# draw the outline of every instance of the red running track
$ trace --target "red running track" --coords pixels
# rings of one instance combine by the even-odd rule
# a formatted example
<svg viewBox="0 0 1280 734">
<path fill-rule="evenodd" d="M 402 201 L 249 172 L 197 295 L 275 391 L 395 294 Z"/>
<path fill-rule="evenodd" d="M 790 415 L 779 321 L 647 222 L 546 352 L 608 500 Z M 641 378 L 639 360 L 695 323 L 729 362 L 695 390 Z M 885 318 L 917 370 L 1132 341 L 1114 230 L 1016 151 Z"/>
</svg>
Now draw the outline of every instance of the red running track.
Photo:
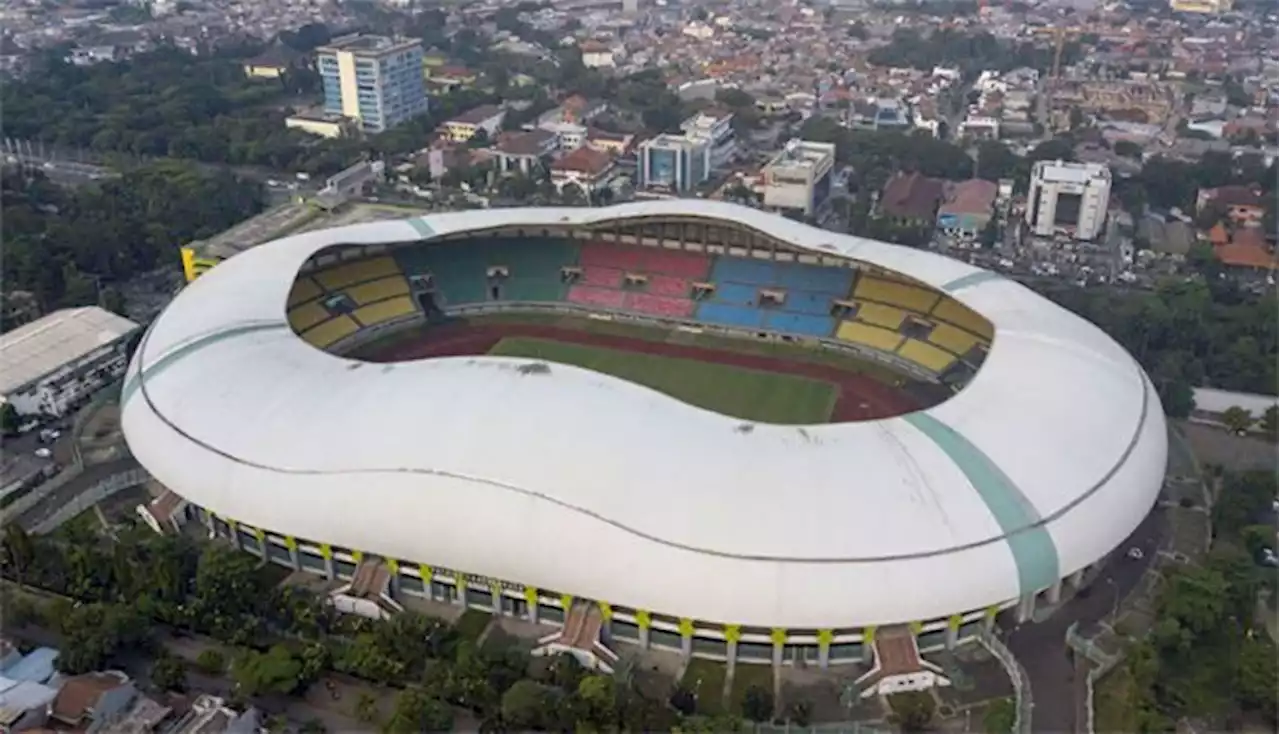
<svg viewBox="0 0 1280 734">
<path fill-rule="evenodd" d="M 420 339 L 362 349 L 359 358 L 380 363 L 443 357 L 486 355 L 501 339 L 508 337 L 531 337 L 612 349 L 696 360 L 782 374 L 803 376 L 828 382 L 837 386 L 839 394 L 830 422 L 835 423 L 885 418 L 917 410 L 923 406 L 908 394 L 857 372 L 830 366 L 703 347 L 681 345 L 533 324 L 494 324 L 474 325 L 459 323 L 430 327 Z"/>
</svg>

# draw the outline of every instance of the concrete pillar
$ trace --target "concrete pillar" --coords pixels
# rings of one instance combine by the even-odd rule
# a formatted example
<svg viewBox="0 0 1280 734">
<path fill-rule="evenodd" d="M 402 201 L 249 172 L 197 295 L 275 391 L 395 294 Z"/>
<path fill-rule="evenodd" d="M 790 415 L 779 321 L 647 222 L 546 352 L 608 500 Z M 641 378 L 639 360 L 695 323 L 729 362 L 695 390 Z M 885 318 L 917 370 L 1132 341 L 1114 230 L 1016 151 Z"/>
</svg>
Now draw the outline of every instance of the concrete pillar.
<svg viewBox="0 0 1280 734">
<path fill-rule="evenodd" d="M 985 614 L 983 620 L 983 628 L 985 633 L 991 633 L 994 629 L 997 614 Z"/>
<path fill-rule="evenodd" d="M 1063 584 L 1061 579 L 1058 579 L 1045 593 L 1046 599 L 1049 603 L 1054 604 L 1058 603 L 1061 599 L 1062 586 Z"/>
<path fill-rule="evenodd" d="M 639 645 L 643 651 L 649 649 L 650 639 L 650 626 L 641 626 L 639 629 Z"/>
<path fill-rule="evenodd" d="M 775 669 L 780 669 L 783 664 L 784 645 L 774 644 L 772 648 L 772 664 Z"/>
<path fill-rule="evenodd" d="M 686 660 L 690 658 L 692 654 L 692 636 L 688 636 L 682 635 L 681 644 L 682 655 Z"/>
<path fill-rule="evenodd" d="M 824 670 L 828 669 L 830 662 L 830 644 L 819 644 L 819 667 Z"/>
<path fill-rule="evenodd" d="M 736 663 L 738 643 L 735 641 L 727 641 L 726 648 L 726 664 L 731 667 Z"/>
<path fill-rule="evenodd" d="M 211 537 L 216 537 L 216 522 L 213 513 L 205 511 L 204 516 L 205 525 Z"/>
<path fill-rule="evenodd" d="M 324 558 L 325 566 L 325 574 L 328 580 L 333 580 L 336 578 L 336 565 L 331 553 L 330 556 Z"/>
<path fill-rule="evenodd" d="M 1035 608 L 1036 594 L 1033 593 L 1025 595 L 1019 599 L 1016 612 L 1016 619 L 1019 624 L 1029 621 L 1032 617 Z"/>
<path fill-rule="evenodd" d="M 945 633 L 945 647 L 949 650 L 954 649 L 958 641 L 959 629 L 958 627 L 954 627 L 948 622 Z"/>
<path fill-rule="evenodd" d="M 527 606 L 527 617 L 528 621 L 534 624 L 539 624 L 539 602 L 537 597 L 534 597 L 532 601 L 526 600 Z"/>
<path fill-rule="evenodd" d="M 1084 578 L 1087 567 L 1078 570 L 1071 575 L 1069 579 L 1072 588 L 1079 590 L 1081 588 L 1084 582 Z"/>
<path fill-rule="evenodd" d="M 491 608 L 492 614 L 496 617 L 502 617 L 504 614 L 503 603 L 503 590 L 499 587 L 490 587 L 491 597 Z"/>
<path fill-rule="evenodd" d="M 289 551 L 291 564 L 295 571 L 301 570 L 302 568 L 300 560 L 300 550 L 295 546 L 288 549 Z"/>
<path fill-rule="evenodd" d="M 466 579 L 460 576 L 456 576 L 455 581 L 456 595 L 455 604 L 464 608 L 468 608 L 468 588 Z M 566 620 L 567 618 L 568 610 L 566 610 Z"/>
<path fill-rule="evenodd" d="M 862 662 L 871 662 L 874 657 L 874 636 L 873 631 L 869 628 L 864 628 L 861 652 Z"/>
</svg>

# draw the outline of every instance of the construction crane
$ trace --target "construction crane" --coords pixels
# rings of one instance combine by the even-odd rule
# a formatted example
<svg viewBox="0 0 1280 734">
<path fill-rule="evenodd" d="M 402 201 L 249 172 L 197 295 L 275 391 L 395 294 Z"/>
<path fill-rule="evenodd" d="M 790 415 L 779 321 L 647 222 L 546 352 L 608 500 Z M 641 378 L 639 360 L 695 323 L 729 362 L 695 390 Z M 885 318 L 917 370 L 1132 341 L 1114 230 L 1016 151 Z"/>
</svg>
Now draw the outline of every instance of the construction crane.
<svg viewBox="0 0 1280 734">
<path fill-rule="evenodd" d="M 1054 35 L 1054 53 L 1051 77 L 1055 82 L 1060 78 L 1062 55 L 1067 37 L 1077 38 L 1086 31 L 1082 28 L 1078 27 L 1052 26 L 1034 28 L 1032 32 L 1035 36 Z"/>
</svg>

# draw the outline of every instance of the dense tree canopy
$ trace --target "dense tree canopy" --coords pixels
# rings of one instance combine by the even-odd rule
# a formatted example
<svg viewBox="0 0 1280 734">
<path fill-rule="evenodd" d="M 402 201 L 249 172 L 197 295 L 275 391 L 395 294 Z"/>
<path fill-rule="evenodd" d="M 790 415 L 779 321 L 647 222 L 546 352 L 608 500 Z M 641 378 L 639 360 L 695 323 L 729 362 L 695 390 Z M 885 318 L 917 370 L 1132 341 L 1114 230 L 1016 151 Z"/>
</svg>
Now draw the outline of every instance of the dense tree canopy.
<svg viewBox="0 0 1280 734">
<path fill-rule="evenodd" d="M 177 262 L 179 246 L 193 240 L 208 237 L 262 210 L 261 188 L 225 172 L 209 172 L 185 163 L 166 162 L 129 171 L 122 178 L 74 189 L 59 189 L 40 174 L 6 168 L 1 176 L 5 246 L 3 277 L 7 292 L 32 291 L 43 310 L 97 303 L 100 288 L 163 265 Z"/>
<path fill-rule="evenodd" d="M 178 49 L 165 48 L 124 61 L 80 67 L 50 56 L 44 59 L 32 73 L 2 86 L 0 103 L 5 111 L 2 128 L 5 138 L 42 141 L 66 149 L 89 149 L 103 153 L 122 153 L 140 156 L 188 158 L 224 164 L 268 166 L 272 169 L 335 173 L 350 156 L 331 155 L 342 142 L 318 141 L 305 133 L 287 129 L 282 123 L 291 110 L 286 103 L 289 95 L 316 92 L 318 81 L 313 71 L 301 65 L 278 79 L 257 80 L 246 77 L 240 61 L 214 56 L 194 56 Z"/>
<path fill-rule="evenodd" d="M 990 69 L 1005 71 L 1020 67 L 1028 67 L 1046 71 L 1051 70 L 1054 52 L 1051 47 L 1024 42 L 1016 44 L 1001 40 L 987 32 L 970 33 L 962 30 L 941 29 L 925 34 L 913 28 L 900 28 L 894 32 L 889 43 L 872 51 L 867 57 L 870 63 L 880 66 L 913 68 L 926 71 L 938 66 L 956 66 L 965 76 L 974 77 L 981 71 Z M 1072 63 L 1080 57 L 1080 45 L 1071 41 L 1064 46 L 1062 61 L 1064 65 Z"/>
</svg>

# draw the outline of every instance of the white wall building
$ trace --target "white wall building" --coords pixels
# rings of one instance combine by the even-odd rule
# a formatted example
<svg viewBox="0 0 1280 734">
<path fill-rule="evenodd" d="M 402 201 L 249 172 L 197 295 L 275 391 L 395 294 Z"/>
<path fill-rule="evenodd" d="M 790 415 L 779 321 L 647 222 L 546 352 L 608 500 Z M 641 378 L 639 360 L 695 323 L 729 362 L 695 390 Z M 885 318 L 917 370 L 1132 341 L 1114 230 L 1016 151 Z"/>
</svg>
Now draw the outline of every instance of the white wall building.
<svg viewBox="0 0 1280 734">
<path fill-rule="evenodd" d="M 137 323 L 95 306 L 60 310 L 0 336 L 0 399 L 12 405 L 22 415 L 46 414 L 60 417 L 65 415 L 102 387 L 120 377 L 126 369 L 128 337 L 140 327 Z"/>
<path fill-rule="evenodd" d="M 831 175 L 834 165 L 836 148 L 834 144 L 805 141 L 796 139 L 788 142 L 783 150 L 761 170 L 764 207 L 774 210 L 798 211 L 811 216 L 829 195 L 831 187 Z"/>
<path fill-rule="evenodd" d="M 735 157 L 738 149 L 735 131 L 732 125 L 733 114 L 729 112 L 700 112 L 687 119 L 680 125 L 687 139 L 704 141 L 707 145 L 710 165 L 712 169 L 721 168 Z"/>
<path fill-rule="evenodd" d="M 1055 161 L 1038 161 L 1032 171 L 1026 211 L 1026 221 L 1036 236 L 1051 236 L 1060 231 L 1068 232 L 1077 240 L 1092 240 L 1102 233 L 1106 219 L 1111 185 L 1111 175 L 1108 167 L 1102 164 Z"/>
</svg>

